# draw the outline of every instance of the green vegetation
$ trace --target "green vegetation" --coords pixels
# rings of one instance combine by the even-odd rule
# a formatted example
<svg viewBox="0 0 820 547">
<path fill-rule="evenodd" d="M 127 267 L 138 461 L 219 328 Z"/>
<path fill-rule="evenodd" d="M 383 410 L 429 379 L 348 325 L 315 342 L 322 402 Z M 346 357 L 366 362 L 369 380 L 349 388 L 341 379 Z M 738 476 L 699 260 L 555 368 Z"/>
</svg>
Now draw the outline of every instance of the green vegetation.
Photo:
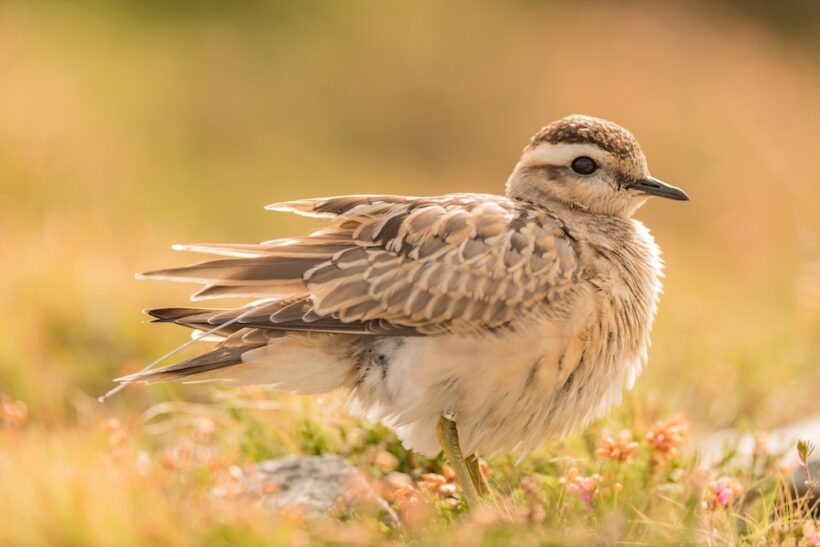
<svg viewBox="0 0 820 547">
<path fill-rule="evenodd" d="M 759 433 L 817 413 L 820 378 L 820 177 L 812 163 L 820 143 L 820 54 L 812 37 L 792 32 L 780 17 L 770 29 L 763 8 L 749 17 L 725 7 L 694 11 L 659 3 L 555 2 L 358 3 L 324 2 L 162 3 L 28 3 L 0 2 L 0 310 L 0 543 L 6 545 L 258 545 L 419 541 L 426 544 L 679 543 L 806 545 L 818 528 L 784 492 L 785 471 L 761 450 L 748 461 L 728 445 L 720 462 L 703 466 L 693 451 L 701 437 L 726 427 Z M 467 514 L 442 464 L 405 452 L 389 430 L 345 417 L 342 394 L 308 397 L 206 386 L 132 386 L 103 406 L 95 401 L 115 376 L 134 371 L 186 339 L 184 330 L 143 324 L 140 308 L 185 301 L 187 288 L 134 281 L 132 273 L 185 261 L 167 249 L 174 242 L 255 241 L 281 237 L 312 226 L 304 220 L 263 212 L 262 205 L 291 198 L 346 193 L 434 194 L 455 191 L 499 192 L 526 138 L 541 125 L 573 111 L 608 117 L 634 130 L 644 147 L 654 174 L 689 191 L 688 204 L 650 203 L 639 214 L 664 249 L 668 275 L 647 369 L 621 406 L 588 430 L 544 445 L 519 463 L 515 456 L 487 461 L 498 502 Z M 287 454 L 339 453 L 366 472 L 402 515 L 403 528 L 391 530 L 367 510 L 338 521 L 306 523 L 298 510 L 274 517 L 241 492 L 239 479 L 251 463 Z M 411 477 L 412 486 L 400 487 L 391 471 Z M 798 27 L 818 28 L 808 11 Z"/>
</svg>

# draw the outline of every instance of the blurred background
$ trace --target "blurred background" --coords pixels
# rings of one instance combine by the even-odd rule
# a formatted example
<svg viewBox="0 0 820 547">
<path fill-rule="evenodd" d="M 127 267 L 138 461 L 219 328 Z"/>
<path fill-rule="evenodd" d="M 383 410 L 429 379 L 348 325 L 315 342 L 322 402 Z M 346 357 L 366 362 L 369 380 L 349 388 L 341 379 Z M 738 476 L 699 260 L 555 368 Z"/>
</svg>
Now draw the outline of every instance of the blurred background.
<svg viewBox="0 0 820 547">
<path fill-rule="evenodd" d="M 372 1 L 24 2 L 0 1 L 0 331 L 0 394 L 25 403 L 29 420 L 55 426 L 74 423 L 85 412 L 138 415 L 152 403 L 168 399 L 198 400 L 209 387 L 132 387 L 100 409 L 94 401 L 115 376 L 135 370 L 188 338 L 184 329 L 143 324 L 142 308 L 185 303 L 190 287 L 133 281 L 134 272 L 185 263 L 195 257 L 170 252 L 172 242 L 262 241 L 313 227 L 310 222 L 263 211 L 264 204 L 287 199 L 343 193 L 402 193 L 419 195 L 466 191 L 500 193 L 523 145 L 542 125 L 572 112 L 607 117 L 631 129 L 641 141 L 655 175 L 689 191 L 690 203 L 650 202 L 638 215 L 651 229 L 665 252 L 667 278 L 648 367 L 626 407 L 685 411 L 700 430 L 774 427 L 820 411 L 820 172 L 815 164 L 820 148 L 820 9 L 818 2 L 598 2 L 474 1 L 393 3 Z"/>
</svg>

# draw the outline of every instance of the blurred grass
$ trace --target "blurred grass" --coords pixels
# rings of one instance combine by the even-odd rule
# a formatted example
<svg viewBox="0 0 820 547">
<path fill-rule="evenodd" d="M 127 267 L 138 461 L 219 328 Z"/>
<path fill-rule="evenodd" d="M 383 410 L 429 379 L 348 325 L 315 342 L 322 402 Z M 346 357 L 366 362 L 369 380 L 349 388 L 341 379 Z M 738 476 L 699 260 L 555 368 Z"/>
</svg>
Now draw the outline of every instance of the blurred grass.
<svg viewBox="0 0 820 547">
<path fill-rule="evenodd" d="M 265 240 L 306 229 L 306 221 L 265 213 L 260 206 L 277 200 L 340 193 L 434 194 L 457 191 L 499 192 L 525 140 L 544 124 L 571 111 L 599 115 L 627 125 L 641 140 L 654 174 L 686 189 L 694 199 L 685 205 L 652 202 L 639 213 L 664 248 L 668 274 L 648 369 L 614 418 L 633 427 L 645 427 L 656 415 L 683 409 L 701 432 L 731 425 L 755 430 L 783 424 L 820 410 L 817 395 L 820 349 L 820 277 L 813 273 L 820 262 L 820 177 L 812 164 L 820 142 L 820 51 L 811 33 L 792 32 L 789 21 L 802 28 L 817 28 L 816 12 L 794 9 L 792 17 L 773 22 L 764 9 L 745 10 L 734 3 L 694 10 L 681 3 L 549 2 L 471 3 L 219 2 L 30 3 L 0 2 L 0 310 L 0 393 L 27 403 L 33 430 L 0 440 L 0 451 L 14 446 L 33 461 L 18 474 L 63 473 L 60 442 L 67 461 L 95 460 L 95 422 L 110 414 L 132 420 L 156 401 L 205 398 L 211 387 L 131 389 L 103 408 L 92 402 L 114 376 L 138 368 L 183 340 L 187 333 L 141 324 L 140 308 L 185 300 L 187 288 L 133 282 L 133 272 L 183 261 L 166 249 L 174 242 Z M 105 494 L 93 489 L 85 494 L 98 508 L 107 505 Z M 107 543 L 105 536 L 79 536 L 68 543 Z"/>
</svg>

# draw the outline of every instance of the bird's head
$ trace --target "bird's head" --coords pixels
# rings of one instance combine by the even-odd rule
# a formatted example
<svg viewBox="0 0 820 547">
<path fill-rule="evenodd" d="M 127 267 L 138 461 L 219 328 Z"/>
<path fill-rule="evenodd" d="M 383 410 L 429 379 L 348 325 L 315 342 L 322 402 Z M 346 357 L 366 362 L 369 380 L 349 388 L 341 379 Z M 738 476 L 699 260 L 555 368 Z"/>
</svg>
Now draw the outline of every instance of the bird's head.
<svg viewBox="0 0 820 547">
<path fill-rule="evenodd" d="M 554 122 L 541 129 L 526 147 L 507 184 L 507 196 L 524 199 L 537 204 L 547 204 L 557 201 L 571 207 L 599 214 L 630 216 L 652 195 L 678 200 L 688 200 L 688 196 L 681 190 L 652 177 L 649 172 L 645 157 L 636 139 L 629 131 L 610 121 L 584 115 L 571 115 Z"/>
</svg>

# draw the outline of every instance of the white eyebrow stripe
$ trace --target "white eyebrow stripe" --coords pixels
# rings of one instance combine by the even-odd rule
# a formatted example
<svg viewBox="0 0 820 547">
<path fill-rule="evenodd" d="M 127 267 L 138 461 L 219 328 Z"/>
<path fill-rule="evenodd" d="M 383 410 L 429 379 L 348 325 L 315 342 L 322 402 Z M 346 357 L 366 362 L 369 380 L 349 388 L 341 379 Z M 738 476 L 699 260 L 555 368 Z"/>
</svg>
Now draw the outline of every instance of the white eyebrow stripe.
<svg viewBox="0 0 820 547">
<path fill-rule="evenodd" d="M 541 143 L 533 149 L 528 151 L 522 155 L 520 162 L 523 166 L 548 164 L 559 165 L 569 165 L 576 158 L 582 156 L 587 156 L 601 163 L 607 154 L 604 150 L 593 144 L 578 143 L 576 144 L 560 143 L 556 144 L 545 143 Z"/>
</svg>

